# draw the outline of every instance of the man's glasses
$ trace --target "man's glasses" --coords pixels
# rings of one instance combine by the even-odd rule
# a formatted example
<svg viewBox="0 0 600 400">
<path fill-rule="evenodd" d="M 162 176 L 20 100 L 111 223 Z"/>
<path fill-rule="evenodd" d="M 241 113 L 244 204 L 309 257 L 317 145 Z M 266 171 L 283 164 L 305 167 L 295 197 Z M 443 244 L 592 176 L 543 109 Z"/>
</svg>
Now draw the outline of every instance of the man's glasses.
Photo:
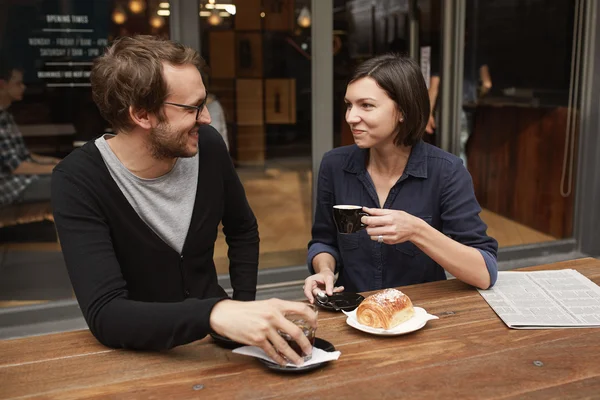
<svg viewBox="0 0 600 400">
<path fill-rule="evenodd" d="M 204 108 L 206 104 L 206 97 L 203 102 L 198 106 L 189 105 L 176 103 L 169 102 L 165 102 L 165 104 L 167 104 L 187 109 L 195 109 L 196 113 L 195 120 L 198 120 L 200 114 Z"/>
</svg>

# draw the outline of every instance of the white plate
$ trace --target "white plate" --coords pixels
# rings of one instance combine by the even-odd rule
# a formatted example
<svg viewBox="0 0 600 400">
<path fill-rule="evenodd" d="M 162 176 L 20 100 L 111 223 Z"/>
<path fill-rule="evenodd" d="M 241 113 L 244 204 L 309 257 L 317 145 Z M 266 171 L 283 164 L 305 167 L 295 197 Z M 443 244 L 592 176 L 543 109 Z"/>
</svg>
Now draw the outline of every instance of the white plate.
<svg viewBox="0 0 600 400">
<path fill-rule="evenodd" d="M 347 316 L 346 323 L 354 328 L 371 334 L 389 336 L 400 335 L 412 332 L 422 328 L 429 320 L 438 319 L 438 317 L 427 313 L 427 311 L 420 307 L 414 307 L 415 314 L 412 318 L 404 322 L 393 328 L 388 330 L 380 328 L 375 328 L 364 325 L 358 322 L 356 315 L 356 310 L 349 312 L 343 311 Z"/>
</svg>

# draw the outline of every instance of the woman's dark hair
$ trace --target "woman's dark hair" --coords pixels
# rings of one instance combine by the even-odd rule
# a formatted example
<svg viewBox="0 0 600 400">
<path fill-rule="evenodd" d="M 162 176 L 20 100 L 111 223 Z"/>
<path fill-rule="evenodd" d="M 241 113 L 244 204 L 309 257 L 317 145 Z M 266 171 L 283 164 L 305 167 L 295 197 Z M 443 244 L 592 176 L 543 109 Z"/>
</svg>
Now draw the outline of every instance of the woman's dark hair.
<svg viewBox="0 0 600 400">
<path fill-rule="evenodd" d="M 428 91 L 419 65 L 413 60 L 408 57 L 390 53 L 369 59 L 358 66 L 350 80 L 349 84 L 365 77 L 371 77 L 387 94 L 396 104 L 404 119 L 394 140 L 395 145 L 412 146 L 420 140 L 424 134 L 430 113 L 430 105 Z"/>
</svg>

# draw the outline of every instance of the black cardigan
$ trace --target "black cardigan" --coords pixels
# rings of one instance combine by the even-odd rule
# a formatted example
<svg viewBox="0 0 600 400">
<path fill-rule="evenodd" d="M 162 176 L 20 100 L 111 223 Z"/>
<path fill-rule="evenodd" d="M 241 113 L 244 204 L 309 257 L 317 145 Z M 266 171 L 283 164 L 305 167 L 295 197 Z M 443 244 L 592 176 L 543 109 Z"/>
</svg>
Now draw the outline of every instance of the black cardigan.
<svg viewBox="0 0 600 400">
<path fill-rule="evenodd" d="M 74 151 L 55 168 L 52 177 L 52 202 L 56 226 L 70 278 L 81 309 L 91 331 L 100 342 L 111 347 L 147 349 L 165 349 L 203 338 L 210 330 L 209 318 L 213 306 L 227 295 L 218 284 L 213 256 L 218 227 L 221 220 L 229 248 L 230 274 L 234 299 L 247 301 L 255 298 L 257 278 L 259 237 L 257 223 L 221 137 L 212 127 L 205 125 L 199 130 L 199 169 L 197 193 L 190 226 L 181 255 L 169 246 L 142 221 L 112 178 L 96 146 L 93 141 Z"/>
</svg>

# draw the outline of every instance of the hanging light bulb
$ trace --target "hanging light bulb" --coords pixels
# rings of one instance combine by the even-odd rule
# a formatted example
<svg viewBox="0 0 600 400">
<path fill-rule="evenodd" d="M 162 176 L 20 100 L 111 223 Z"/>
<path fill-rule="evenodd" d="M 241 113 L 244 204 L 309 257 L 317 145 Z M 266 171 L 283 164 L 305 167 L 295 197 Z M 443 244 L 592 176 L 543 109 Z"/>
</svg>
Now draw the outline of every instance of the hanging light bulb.
<svg viewBox="0 0 600 400">
<path fill-rule="evenodd" d="M 309 9 L 305 6 L 301 9 L 301 10 L 297 20 L 298 25 L 304 28 L 306 28 L 310 27 L 311 23 L 311 17 Z"/>
<path fill-rule="evenodd" d="M 112 14 L 112 20 L 115 24 L 120 25 L 124 23 L 127 19 L 127 17 L 122 7 L 120 5 L 115 8 L 115 9 Z"/>
<path fill-rule="evenodd" d="M 165 22 L 164 18 L 158 15 L 155 15 L 151 17 L 150 21 L 150 25 L 154 28 L 158 29 L 164 26 Z"/>
<path fill-rule="evenodd" d="M 221 24 L 222 22 L 222 18 L 219 14 L 218 10 L 217 9 L 213 9 L 210 16 L 209 16 L 207 20 L 210 25 L 216 26 Z"/>
<path fill-rule="evenodd" d="M 137 14 L 142 13 L 145 9 L 146 5 L 144 0 L 130 0 L 129 3 L 129 8 L 132 13 Z"/>
</svg>

